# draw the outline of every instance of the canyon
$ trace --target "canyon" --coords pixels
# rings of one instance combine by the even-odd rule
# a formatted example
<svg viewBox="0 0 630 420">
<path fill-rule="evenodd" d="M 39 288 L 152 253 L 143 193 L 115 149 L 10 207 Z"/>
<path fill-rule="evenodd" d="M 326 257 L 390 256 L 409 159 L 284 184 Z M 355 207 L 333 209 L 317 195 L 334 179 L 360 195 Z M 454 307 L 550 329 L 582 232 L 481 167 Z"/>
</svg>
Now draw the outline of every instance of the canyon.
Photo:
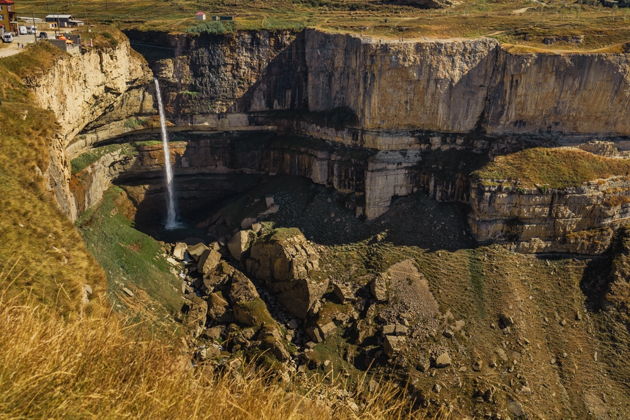
<svg viewBox="0 0 630 420">
<path fill-rule="evenodd" d="M 24 81 L 39 106 L 53 114 L 58 127 L 48 147 L 50 159 L 43 176 L 62 214 L 90 235 L 102 228 L 107 242 L 121 240 L 99 224 L 116 217 L 129 219 L 125 228 L 143 231 L 160 240 L 161 257 L 175 278 L 167 293 L 185 296 L 183 312 L 175 315 L 186 329 L 195 364 L 211 363 L 261 348 L 290 371 L 318 370 L 356 375 L 369 368 L 403 384 L 419 407 L 479 417 L 619 418 L 627 407 L 627 308 L 625 304 L 628 223 L 630 219 L 630 119 L 630 55 L 625 45 L 620 53 L 521 52 L 490 38 L 394 40 L 308 29 L 301 31 L 241 31 L 220 35 L 128 30 L 115 44 L 56 59 L 49 69 Z M 152 76 L 159 77 L 167 119 L 178 204 L 188 228 L 171 237 L 162 231 L 165 215 L 164 157 Z M 110 287 L 120 288 L 117 303 L 150 294 L 129 273 L 116 277 L 107 265 Z M 142 240 L 119 244 L 129 252 L 141 252 Z"/>
<path fill-rule="evenodd" d="M 372 221 L 385 213 L 393 199 L 422 190 L 438 201 L 456 201 L 472 206 L 474 215 L 468 218 L 473 234 L 481 241 L 514 242 L 519 250 L 601 254 L 610 242 L 615 227 L 628 220 L 628 201 L 611 197 L 627 197 L 627 183 L 614 181 L 556 189 L 546 186 L 525 192 L 519 185 L 500 193 L 487 187 L 483 193 L 469 175 L 497 156 L 533 147 L 579 146 L 593 140 L 608 141 L 621 152 L 605 159 L 618 159 L 629 146 L 630 124 L 617 110 L 629 108 L 628 53 L 514 53 L 492 39 L 395 41 L 307 30 L 300 32 L 243 31 L 223 36 L 203 35 L 196 36 L 130 31 L 129 36 L 145 54 L 164 87 L 165 105 L 172 131 L 183 140 L 173 154 L 182 181 L 187 174 L 259 173 L 299 175 L 353 196 L 357 215 Z M 43 106 L 66 112 L 59 119 L 68 128 L 63 141 L 70 159 L 106 144 L 155 139 L 157 122 L 148 66 L 133 58 L 119 68 L 116 53 L 101 65 L 112 73 L 111 82 L 94 88 L 97 95 L 101 90 L 109 98 L 94 106 L 88 97 L 59 106 L 64 95 L 38 90 Z M 571 200 L 577 190 L 597 192 L 597 205 L 606 207 L 607 217 L 574 214 L 584 221 L 550 234 L 539 217 L 554 220 L 559 211 L 550 200 Z M 521 221 L 536 229 L 545 245 L 526 245 L 536 236 L 516 230 L 501 235 L 489 232 L 483 219 L 492 219 L 500 226 Z M 68 174 L 63 174 L 65 182 L 53 181 L 62 209 L 74 219 L 77 205 L 67 192 Z M 536 200 L 536 210 L 524 204 L 516 215 L 510 208 L 494 208 L 492 214 L 482 214 L 505 193 L 512 203 L 529 199 Z M 600 229 L 600 245 L 593 247 L 581 242 L 576 232 L 587 232 Z M 77 90 L 51 73 L 40 85 Z M 142 155 L 129 174 L 151 173 L 159 168 L 144 167 Z M 249 138 L 248 151 L 238 138 Z M 208 139 L 221 137 L 220 143 L 203 139 L 205 132 Z M 102 179 L 94 182 L 103 188 L 107 183 Z M 571 208 L 565 212 L 578 213 L 583 210 Z M 614 182 L 614 188 L 606 188 L 607 182 Z M 70 114 L 79 116 L 68 122 Z"/>
</svg>

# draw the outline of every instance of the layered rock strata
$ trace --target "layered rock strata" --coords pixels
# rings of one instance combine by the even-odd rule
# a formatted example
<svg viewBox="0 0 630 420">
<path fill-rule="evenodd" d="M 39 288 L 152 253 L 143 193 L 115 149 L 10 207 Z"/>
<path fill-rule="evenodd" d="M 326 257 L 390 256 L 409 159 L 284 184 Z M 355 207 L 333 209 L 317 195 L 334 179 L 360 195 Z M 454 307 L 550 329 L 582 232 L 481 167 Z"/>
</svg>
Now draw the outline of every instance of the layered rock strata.
<svg viewBox="0 0 630 420">
<path fill-rule="evenodd" d="M 589 182 L 578 187 L 559 189 L 523 188 L 508 182 L 494 184 L 481 181 L 474 181 L 471 186 L 469 225 L 475 237 L 482 243 L 501 242 L 514 242 L 517 251 L 528 252 L 562 252 L 588 254 L 598 254 L 606 251 L 617 228 L 630 220 L 630 179 L 621 176 Z"/>
<path fill-rule="evenodd" d="M 620 110 L 629 107 L 629 59 L 626 53 L 515 53 L 492 39 L 465 39 L 393 41 L 307 30 L 297 35 L 286 32 L 240 32 L 222 37 L 203 35 L 197 38 L 165 37 L 164 42 L 172 44 L 173 54 L 153 63 L 171 87 L 170 108 L 177 120 L 185 114 L 204 114 L 217 112 L 302 111 L 314 113 L 347 113 L 343 125 L 366 130 L 399 130 L 412 129 L 451 133 L 465 133 L 480 129 L 488 133 L 512 133 L 541 134 L 626 136 L 630 134 L 628 119 L 618 118 Z M 142 42 L 149 34 L 130 33 Z M 229 51 L 236 51 L 241 59 L 236 64 Z"/>
<path fill-rule="evenodd" d="M 571 225 L 565 225 L 561 211 L 548 211 L 550 221 L 533 223 L 525 208 L 519 216 L 493 214 L 490 206 L 480 206 L 478 185 L 469 185 L 469 173 L 494 155 L 512 152 L 532 144 L 557 145 L 594 137 L 612 140 L 623 148 L 630 133 L 629 121 L 618 113 L 630 106 L 629 57 L 625 53 L 520 54 L 490 39 L 414 40 L 404 41 L 384 40 L 307 30 L 296 34 L 290 31 L 244 31 L 223 35 L 172 35 L 161 33 L 130 33 L 139 49 L 152 43 L 163 45 L 161 56 L 150 62 L 163 82 L 168 113 L 174 125 L 173 131 L 194 127 L 209 130 L 275 130 L 286 134 L 289 142 L 302 137 L 321 138 L 333 144 L 321 149 L 312 145 L 267 143 L 248 151 L 197 142 L 189 142 L 177 161 L 179 173 L 242 173 L 299 175 L 360 197 L 357 213 L 372 219 L 386 212 L 392 199 L 422 189 L 438 200 L 469 202 L 473 208 L 472 229 L 480 240 L 506 240 L 513 235 L 502 221 L 492 228 L 489 220 L 518 219 L 520 225 L 538 225 L 537 229 L 523 228 L 520 238 L 526 242 L 547 231 L 549 222 L 557 225 L 553 235 L 536 237 L 543 242 L 565 240 Z M 69 176 L 64 153 L 73 158 L 98 143 L 129 132 L 149 131 L 156 123 L 150 84 L 151 73 L 142 58 L 133 53 L 126 41 L 113 48 L 88 51 L 81 56 L 64 58 L 31 84 L 41 106 L 52 109 L 61 126 L 48 179 L 62 209 L 72 219 L 76 217 L 77 209 L 68 187 Z M 108 180 L 125 171 L 109 168 L 104 171 L 91 166 L 92 175 L 80 182 L 79 208 L 83 209 L 97 201 Z M 615 225 L 625 214 L 622 208 L 609 216 L 593 216 L 571 207 L 578 231 Z M 143 161 L 126 166 L 130 175 L 159 169 L 159 157 L 153 169 Z M 589 187 L 578 187 L 572 196 L 592 196 Z M 527 250 L 551 250 L 552 245 L 530 245 Z M 339 152 L 335 142 L 351 147 L 352 153 Z M 160 150 L 144 151 L 142 157 Z"/>
<path fill-rule="evenodd" d="M 138 113 L 147 108 L 151 108 L 152 99 L 147 99 L 143 93 L 145 84 L 150 80 L 150 73 L 145 60 L 131 49 L 128 40 L 124 39 L 111 47 L 103 47 L 84 50 L 78 55 L 66 55 L 54 62 L 47 72 L 28 81 L 38 105 L 53 112 L 58 122 L 57 135 L 50 145 L 51 153 L 51 163 L 47 172 L 48 183 L 62 211 L 72 220 L 76 218 L 77 212 L 69 187 L 70 176 L 66 150 L 76 136 L 98 117 L 108 115 L 104 118 L 116 118 L 115 110 L 132 97 L 138 99 L 131 112 Z"/>
</svg>

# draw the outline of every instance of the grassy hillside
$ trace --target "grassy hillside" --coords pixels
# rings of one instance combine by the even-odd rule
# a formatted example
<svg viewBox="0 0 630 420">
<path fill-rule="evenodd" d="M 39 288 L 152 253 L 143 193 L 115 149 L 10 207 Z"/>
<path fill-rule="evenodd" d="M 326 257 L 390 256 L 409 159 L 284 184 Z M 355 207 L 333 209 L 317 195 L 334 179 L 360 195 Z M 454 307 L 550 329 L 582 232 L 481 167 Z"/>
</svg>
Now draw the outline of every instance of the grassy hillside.
<svg viewBox="0 0 630 420">
<path fill-rule="evenodd" d="M 49 163 L 49 146 L 56 128 L 52 114 L 34 106 L 32 98 L 23 81 L 42 72 L 64 54 L 59 50 L 44 43 L 29 48 L 19 55 L 0 60 L 0 152 L 0 264 L 4 272 L 21 273 L 15 278 L 9 293 L 32 293 L 41 301 L 56 307 L 62 314 L 75 313 L 79 310 L 84 285 L 90 285 L 96 296 L 105 289 L 105 279 L 103 273 L 87 251 L 78 232 L 58 210 L 46 188 L 43 175 L 46 171 Z"/>
<path fill-rule="evenodd" d="M 484 167 L 472 174 L 483 182 L 491 182 L 495 180 L 505 180 L 518 181 L 522 187 L 534 187 L 538 185 L 550 188 L 561 188 L 578 186 L 586 182 L 618 175 L 630 176 L 630 159 L 621 159 L 602 157 L 576 148 L 533 148 L 507 155 L 499 156 Z"/>
<path fill-rule="evenodd" d="M 507 42 L 550 48 L 541 43 L 545 37 L 584 35 L 583 43 L 576 44 L 566 39 L 550 47 L 556 49 L 593 49 L 630 41 L 630 8 L 615 9 L 602 7 L 600 3 L 582 4 L 567 0 L 554 0 L 543 2 L 496 0 L 465 0 L 450 8 L 426 10 L 375 0 L 212 0 L 205 1 L 177 0 L 168 2 L 148 0 L 133 1 L 87 0 L 79 2 L 62 2 L 52 3 L 41 0 L 22 0 L 19 5 L 19 13 L 31 14 L 40 17 L 50 13 L 68 12 L 87 20 L 103 22 L 114 22 L 124 27 L 186 31 L 199 24 L 194 18 L 194 13 L 199 10 L 212 14 L 236 16 L 236 29 L 297 29 L 307 26 L 336 31 L 347 31 L 399 38 L 426 36 L 439 37 L 466 37 L 489 36 Z"/>
<path fill-rule="evenodd" d="M 148 321 L 153 325 L 158 325 L 164 330 L 173 330 L 176 326 L 172 321 L 181 309 L 183 302 L 181 294 L 181 281 L 173 271 L 174 267 L 166 260 L 165 252 L 160 243 L 153 238 L 135 229 L 131 220 L 135 210 L 121 189 L 114 187 L 106 192 L 101 203 L 83 214 L 77 222 L 90 251 L 105 270 L 108 278 L 108 298 L 118 309 L 139 320 Z M 132 291 L 133 297 L 128 296 L 124 289 Z"/>
</svg>

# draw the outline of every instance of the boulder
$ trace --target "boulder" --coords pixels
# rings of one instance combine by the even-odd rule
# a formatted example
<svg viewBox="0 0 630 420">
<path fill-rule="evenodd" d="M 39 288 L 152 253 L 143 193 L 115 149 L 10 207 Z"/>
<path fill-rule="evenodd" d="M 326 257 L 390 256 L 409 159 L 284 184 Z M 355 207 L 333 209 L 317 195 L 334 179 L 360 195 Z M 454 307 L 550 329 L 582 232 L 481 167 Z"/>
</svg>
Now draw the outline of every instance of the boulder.
<svg viewBox="0 0 630 420">
<path fill-rule="evenodd" d="M 304 319 L 315 304 L 324 294 L 328 285 L 327 279 L 319 279 L 314 276 L 319 267 L 319 254 L 313 245 L 308 242 L 304 236 L 298 229 L 291 228 L 289 229 L 277 229 L 269 235 L 259 239 L 251 246 L 250 257 L 246 262 L 246 266 L 249 273 L 259 279 L 263 280 L 271 291 L 277 295 L 279 301 L 290 313 L 299 318 Z"/>
<path fill-rule="evenodd" d="M 217 322 L 221 322 L 225 321 L 225 316 L 229 308 L 229 303 L 225 300 L 220 292 L 216 292 L 210 294 L 207 300 L 208 306 L 208 318 L 209 318 Z"/>
<path fill-rule="evenodd" d="M 338 282 L 334 282 L 332 285 L 332 291 L 337 299 L 341 304 L 349 302 L 355 301 L 356 299 L 355 291 L 349 286 L 345 284 Z"/>
<path fill-rule="evenodd" d="M 239 271 L 235 269 L 234 270 L 231 277 L 231 282 L 228 294 L 229 300 L 234 304 L 249 301 L 260 298 L 256 288 L 249 278 Z"/>
<path fill-rule="evenodd" d="M 185 305 L 187 306 L 186 315 L 184 322 L 185 326 L 196 339 L 204 331 L 208 310 L 208 303 L 196 295 L 189 296 L 189 302 Z"/>
<path fill-rule="evenodd" d="M 201 255 L 198 261 L 198 270 L 202 275 L 206 275 L 211 273 L 217 266 L 221 259 L 221 254 L 213 249 L 208 249 Z"/>
<path fill-rule="evenodd" d="M 287 349 L 287 346 L 281 335 L 279 330 L 275 327 L 268 326 L 264 326 L 260 331 L 257 338 L 261 342 L 260 347 L 263 349 L 269 350 L 279 361 L 286 361 L 290 359 L 291 355 Z"/>
<path fill-rule="evenodd" d="M 225 327 L 221 325 L 219 325 L 206 329 L 206 330 L 203 335 L 206 339 L 215 340 L 216 340 L 220 339 L 222 334 L 225 329 Z"/>
<path fill-rule="evenodd" d="M 392 336 L 385 336 L 383 344 L 384 351 L 387 356 L 391 357 L 398 353 L 402 350 L 404 346 L 406 341 L 404 337 Z"/>
<path fill-rule="evenodd" d="M 173 257 L 177 260 L 181 261 L 184 260 L 186 251 L 188 247 L 186 243 L 180 242 L 179 242 L 175 244 L 173 251 Z"/>
<path fill-rule="evenodd" d="M 388 299 L 388 280 L 386 274 L 381 274 L 376 277 L 371 281 L 370 285 L 370 289 L 371 293 L 375 300 L 379 302 L 386 302 Z"/>
<path fill-rule="evenodd" d="M 435 357 L 434 362 L 434 366 L 437 368 L 444 368 L 450 366 L 452 362 L 450 356 L 447 352 L 443 352 L 441 353 Z"/>
<path fill-rule="evenodd" d="M 208 250 L 208 248 L 205 244 L 201 243 L 197 243 L 197 244 L 186 247 L 188 252 L 195 261 L 198 261 L 204 252 Z"/>
<path fill-rule="evenodd" d="M 327 338 L 336 330 L 336 326 L 334 322 L 331 321 L 327 323 L 322 325 L 318 325 L 318 327 L 321 333 L 323 339 Z"/>
<path fill-rule="evenodd" d="M 498 321 L 500 329 L 504 329 L 513 325 L 514 325 L 514 319 L 509 315 L 504 313 L 500 313 L 498 317 Z"/>
<path fill-rule="evenodd" d="M 407 335 L 408 331 L 408 328 L 401 324 L 386 324 L 388 325 L 384 325 L 382 331 L 383 335 L 389 335 L 400 336 Z"/>
<path fill-rule="evenodd" d="M 232 256 L 235 260 L 240 261 L 244 252 L 246 252 L 249 247 L 250 243 L 250 233 L 254 233 L 250 230 L 241 230 L 235 234 L 228 242 L 228 248 Z"/>
</svg>

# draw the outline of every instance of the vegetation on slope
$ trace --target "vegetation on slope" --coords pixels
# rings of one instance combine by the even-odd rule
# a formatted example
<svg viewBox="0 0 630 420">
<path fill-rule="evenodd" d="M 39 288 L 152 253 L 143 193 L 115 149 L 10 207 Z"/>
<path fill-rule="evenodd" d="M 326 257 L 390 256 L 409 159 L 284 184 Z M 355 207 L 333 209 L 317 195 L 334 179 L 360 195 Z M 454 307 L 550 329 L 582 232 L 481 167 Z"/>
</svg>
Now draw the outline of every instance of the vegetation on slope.
<svg viewBox="0 0 630 420">
<path fill-rule="evenodd" d="M 113 187 L 105 193 L 101 203 L 81 216 L 77 224 L 81 231 L 90 251 L 105 270 L 108 278 L 108 296 L 113 304 L 126 307 L 126 312 L 145 320 L 161 324 L 170 324 L 167 328 L 172 329 L 173 325 L 169 321 L 181 310 L 182 302 L 180 288 L 180 279 L 172 272 L 173 268 L 167 261 L 161 244 L 151 237 L 135 229 L 131 220 L 135 210 L 123 191 L 117 187 Z M 135 295 L 131 300 L 125 291 L 125 287 Z"/>
<path fill-rule="evenodd" d="M 334 418 L 355 418 L 351 408 L 340 402 L 333 406 L 331 397 L 341 385 L 325 380 L 308 381 L 303 377 L 294 376 L 290 382 L 281 382 L 269 372 L 256 369 L 251 364 L 237 365 L 220 372 L 206 368 L 192 369 L 187 355 L 178 350 L 177 346 L 154 340 L 139 329 L 126 327 L 117 316 L 83 318 L 69 321 L 59 316 L 46 306 L 24 305 L 9 299 L 0 290 L 0 416 L 8 418 L 157 418 L 180 419 L 202 418 L 227 419 L 276 418 L 291 419 Z M 410 414 L 399 401 L 393 399 L 397 391 L 391 386 L 384 386 L 373 393 L 361 393 L 366 398 L 364 408 L 356 414 L 364 418 L 408 418 Z M 0 272 L 0 282 L 4 284 L 15 279 Z"/>
<path fill-rule="evenodd" d="M 620 159 L 603 157 L 576 148 L 531 148 L 513 154 L 498 156 L 491 162 L 481 169 L 472 173 L 475 177 L 485 183 L 501 180 L 517 181 L 520 186 L 531 188 L 537 186 L 544 186 L 548 188 L 562 188 L 578 186 L 586 182 L 619 175 L 624 176 L 630 176 L 630 159 Z"/>
<path fill-rule="evenodd" d="M 556 36 L 569 37 L 551 48 L 576 49 L 592 49 L 630 41 L 630 8 L 622 9 L 604 8 L 596 0 L 589 5 L 566 0 L 554 0 L 543 2 L 496 0 L 466 0 L 445 9 L 426 10 L 375 0 L 210 0 L 202 2 L 194 0 L 178 0 L 167 2 L 144 0 L 129 2 L 102 0 L 88 0 L 80 2 L 61 2 L 50 5 L 42 0 L 21 0 L 18 11 L 41 17 L 49 13 L 69 12 L 81 18 L 99 22 L 115 22 L 126 28 L 174 31 L 185 31 L 191 27 L 195 33 L 206 28 L 211 32 L 218 33 L 231 30 L 232 24 L 204 23 L 194 20 L 194 13 L 200 9 L 209 14 L 236 16 L 235 29 L 300 29 L 307 26 L 336 31 L 350 31 L 364 34 L 405 38 L 424 36 L 439 37 L 467 37 L 490 36 L 505 42 L 543 46 L 542 39 Z M 583 43 L 571 42 L 571 36 L 584 36 Z"/>
<path fill-rule="evenodd" d="M 49 164 L 49 146 L 56 128 L 52 114 L 33 105 L 33 98 L 22 80 L 40 75 L 56 60 L 64 56 L 60 50 L 45 43 L 39 43 L 14 56 L 0 60 L 0 156 L 0 260 L 0 265 L 6 265 L 11 258 L 14 271 L 22 273 L 15 281 L 9 293 L 31 293 L 43 302 L 55 306 L 61 313 L 70 314 L 79 310 L 84 285 L 90 285 L 96 296 L 104 289 L 104 275 L 85 248 L 78 232 L 60 212 L 46 189 L 43 176 Z"/>
</svg>

